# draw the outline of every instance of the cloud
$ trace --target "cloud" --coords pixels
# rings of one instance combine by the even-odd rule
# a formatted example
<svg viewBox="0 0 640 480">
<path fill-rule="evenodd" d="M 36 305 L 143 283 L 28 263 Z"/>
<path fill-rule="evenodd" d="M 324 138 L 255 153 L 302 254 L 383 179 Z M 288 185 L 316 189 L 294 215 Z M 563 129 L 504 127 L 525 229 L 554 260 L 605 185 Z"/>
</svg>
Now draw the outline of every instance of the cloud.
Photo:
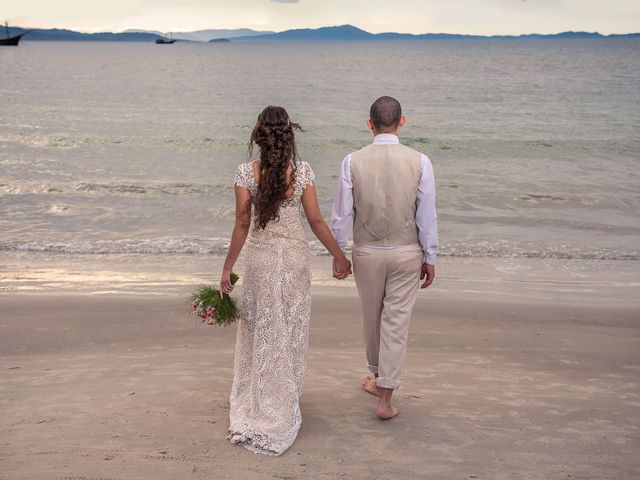
<svg viewBox="0 0 640 480">
<path fill-rule="evenodd" d="M 283 3 L 288 4 L 299 3 L 300 0 L 271 0 L 272 2 L 277 3 Z"/>
</svg>

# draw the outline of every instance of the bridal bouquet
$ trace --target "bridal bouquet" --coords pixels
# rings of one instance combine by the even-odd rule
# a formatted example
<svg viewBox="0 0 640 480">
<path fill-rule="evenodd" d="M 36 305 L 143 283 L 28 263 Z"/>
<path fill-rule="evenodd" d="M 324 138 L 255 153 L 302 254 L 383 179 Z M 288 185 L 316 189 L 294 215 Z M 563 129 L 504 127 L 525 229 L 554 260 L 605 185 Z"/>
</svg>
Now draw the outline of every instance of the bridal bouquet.
<svg viewBox="0 0 640 480">
<path fill-rule="evenodd" d="M 201 285 L 198 289 L 189 299 L 192 314 L 200 318 L 202 322 L 211 325 L 226 326 L 235 321 L 238 313 L 238 308 L 234 300 L 227 294 L 221 295 L 219 290 L 211 286 L 205 285 Z M 234 286 L 239 278 L 237 274 L 231 273 L 230 281 Z"/>
</svg>

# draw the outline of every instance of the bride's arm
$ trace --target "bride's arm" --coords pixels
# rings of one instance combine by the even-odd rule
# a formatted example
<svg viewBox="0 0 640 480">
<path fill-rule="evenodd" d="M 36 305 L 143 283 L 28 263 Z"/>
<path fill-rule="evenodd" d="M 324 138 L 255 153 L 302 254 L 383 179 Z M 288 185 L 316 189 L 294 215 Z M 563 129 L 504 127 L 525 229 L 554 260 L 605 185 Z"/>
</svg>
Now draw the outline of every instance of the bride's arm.
<svg viewBox="0 0 640 480">
<path fill-rule="evenodd" d="M 318 239 L 327 249 L 333 257 L 335 261 L 335 269 L 341 274 L 339 278 L 346 278 L 351 271 L 351 265 L 334 238 L 325 222 L 320 210 L 314 185 L 310 184 L 304 190 L 301 199 L 305 214 L 308 221 L 313 232 Z"/>
<path fill-rule="evenodd" d="M 220 282 L 220 289 L 222 293 L 230 293 L 234 287 L 231 283 L 230 275 L 246 240 L 249 231 L 251 220 L 251 204 L 249 190 L 243 187 L 235 186 L 236 209 L 235 222 L 230 244 L 224 264 Z"/>
</svg>

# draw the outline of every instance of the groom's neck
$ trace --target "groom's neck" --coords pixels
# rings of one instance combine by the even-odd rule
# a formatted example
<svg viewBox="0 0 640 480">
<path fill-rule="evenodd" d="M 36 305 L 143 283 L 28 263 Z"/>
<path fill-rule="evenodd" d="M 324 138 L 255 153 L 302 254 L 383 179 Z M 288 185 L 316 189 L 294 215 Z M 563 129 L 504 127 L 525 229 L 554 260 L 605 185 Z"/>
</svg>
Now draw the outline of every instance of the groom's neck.
<svg viewBox="0 0 640 480">
<path fill-rule="evenodd" d="M 394 135 L 398 137 L 399 137 L 400 130 L 398 129 L 397 129 L 393 131 L 381 131 L 373 130 L 373 133 L 374 137 L 376 136 L 385 134 L 390 135 Z"/>
</svg>

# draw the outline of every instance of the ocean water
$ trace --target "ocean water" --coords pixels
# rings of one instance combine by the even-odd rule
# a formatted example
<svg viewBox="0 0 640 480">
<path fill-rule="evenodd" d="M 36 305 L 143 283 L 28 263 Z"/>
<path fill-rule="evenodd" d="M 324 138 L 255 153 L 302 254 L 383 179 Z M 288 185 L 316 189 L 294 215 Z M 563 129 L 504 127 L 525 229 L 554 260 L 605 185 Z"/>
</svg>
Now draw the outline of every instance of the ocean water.
<svg viewBox="0 0 640 480">
<path fill-rule="evenodd" d="M 308 131 L 297 136 L 301 157 L 315 168 L 320 203 L 328 221 L 339 164 L 346 154 L 372 141 L 366 125 L 369 104 L 384 93 L 400 98 L 409 122 L 402 132 L 402 142 L 429 155 L 435 168 L 442 256 L 467 257 L 640 260 L 640 40 L 535 41 L 288 45 L 89 43 L 24 42 L 19 48 L 0 48 L 0 254 L 67 255 L 119 256 L 121 262 L 137 263 L 142 256 L 224 254 L 234 218 L 232 181 L 236 165 L 247 160 L 247 140 L 258 113 L 267 104 L 281 104 Z M 313 241 L 313 252 L 323 254 L 321 246 Z"/>
</svg>

